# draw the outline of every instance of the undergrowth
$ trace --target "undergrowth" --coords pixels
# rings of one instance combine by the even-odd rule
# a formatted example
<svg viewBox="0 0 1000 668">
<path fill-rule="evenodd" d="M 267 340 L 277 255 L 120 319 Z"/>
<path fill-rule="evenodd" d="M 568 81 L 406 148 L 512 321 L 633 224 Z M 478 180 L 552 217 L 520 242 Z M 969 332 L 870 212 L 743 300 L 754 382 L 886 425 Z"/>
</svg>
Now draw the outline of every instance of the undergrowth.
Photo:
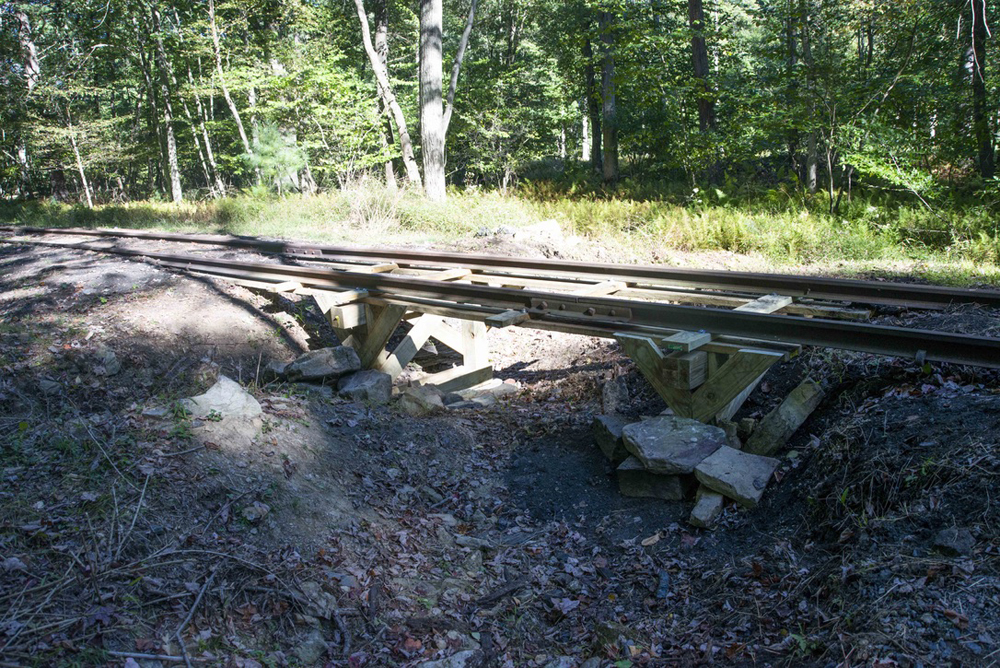
<svg viewBox="0 0 1000 668">
<path fill-rule="evenodd" d="M 296 238 L 367 244 L 448 243 L 502 227 L 523 227 L 547 219 L 557 220 L 565 231 L 611 249 L 612 255 L 624 262 L 659 262 L 670 251 L 718 251 L 759 257 L 765 267 L 817 266 L 820 270 L 844 273 L 906 273 L 952 283 L 988 282 L 1000 279 L 1000 223 L 987 204 L 979 203 L 933 209 L 872 190 L 842 202 L 838 215 L 829 215 L 824 195 L 810 196 L 790 187 L 727 194 L 723 190 L 623 184 L 612 193 L 543 182 L 526 183 L 513 195 L 474 189 L 453 189 L 446 204 L 431 203 L 412 189 L 387 190 L 374 179 L 363 178 L 339 190 L 311 196 L 276 196 L 248 194 L 178 205 L 153 201 L 103 205 L 95 208 L 49 202 L 0 205 L 0 223 L 36 226 L 117 227 Z"/>
</svg>

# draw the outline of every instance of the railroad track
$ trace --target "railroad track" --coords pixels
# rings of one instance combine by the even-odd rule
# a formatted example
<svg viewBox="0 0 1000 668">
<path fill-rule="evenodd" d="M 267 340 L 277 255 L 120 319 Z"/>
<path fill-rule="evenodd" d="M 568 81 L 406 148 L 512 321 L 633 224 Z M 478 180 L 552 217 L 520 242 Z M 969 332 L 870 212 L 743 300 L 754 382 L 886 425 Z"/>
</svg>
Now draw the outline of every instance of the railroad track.
<svg viewBox="0 0 1000 668">
<path fill-rule="evenodd" d="M 119 255 L 186 272 L 221 278 L 257 289 L 313 296 L 343 342 L 356 348 L 364 365 L 397 375 L 432 336 L 463 355 L 463 365 L 425 380 L 449 391 L 491 378 L 485 332 L 490 327 L 515 326 L 615 338 L 675 413 L 707 421 L 731 416 L 773 363 L 797 354 L 803 344 L 915 359 L 1000 368 L 1000 339 L 871 324 L 867 304 L 936 309 L 968 303 L 1000 308 L 1000 291 L 802 276 L 574 262 L 403 250 L 358 248 L 245 238 L 114 230 L 0 228 L 0 242 L 59 247 Z M 275 256 L 273 263 L 222 259 L 195 252 L 180 254 L 125 247 L 129 239 L 178 243 L 190 248 L 240 249 Z M 411 325 L 405 338 L 391 353 L 384 348 L 402 321 Z"/>
</svg>

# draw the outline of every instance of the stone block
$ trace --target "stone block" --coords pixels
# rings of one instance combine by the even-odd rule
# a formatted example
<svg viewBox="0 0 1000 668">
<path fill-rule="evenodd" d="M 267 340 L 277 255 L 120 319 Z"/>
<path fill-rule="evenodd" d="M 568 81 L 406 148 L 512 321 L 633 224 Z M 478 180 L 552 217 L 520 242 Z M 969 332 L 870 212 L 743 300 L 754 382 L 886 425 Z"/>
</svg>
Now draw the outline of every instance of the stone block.
<svg viewBox="0 0 1000 668">
<path fill-rule="evenodd" d="M 762 496 L 771 476 L 779 464 L 777 459 L 746 453 L 724 445 L 698 465 L 695 470 L 698 481 L 712 490 L 733 499 L 742 505 L 748 507 L 755 507 Z"/>
<path fill-rule="evenodd" d="M 764 455 L 771 455 L 785 445 L 794 432 L 801 426 L 822 400 L 825 394 L 821 386 L 811 379 L 806 379 L 787 396 L 783 402 L 762 420 L 746 443 L 745 451 L 753 454 Z"/>
<path fill-rule="evenodd" d="M 630 455 L 625 448 L 622 436 L 623 429 L 629 423 L 625 418 L 615 415 L 601 415 L 594 418 L 592 425 L 592 433 L 596 444 L 607 459 L 616 464 L 622 462 Z"/>
<path fill-rule="evenodd" d="M 628 457 L 617 469 L 617 476 L 621 493 L 625 496 L 666 500 L 682 500 L 688 496 L 690 490 L 693 486 L 693 480 L 691 476 L 669 475 L 658 474 L 647 471 L 640 461 L 634 457 Z"/>
<path fill-rule="evenodd" d="M 702 485 L 699 488 L 696 495 L 695 505 L 689 518 L 689 523 L 696 527 L 705 528 L 711 528 L 715 523 L 721 514 L 724 507 L 725 497 L 722 495 L 709 489 Z"/>
<path fill-rule="evenodd" d="M 704 424 L 693 419 L 670 416 L 662 416 L 625 426 L 623 430 L 623 439 L 626 449 L 640 460 L 647 470 L 654 473 L 679 475 L 690 474 L 701 461 L 726 444 L 726 434 L 722 429 Z"/>
</svg>

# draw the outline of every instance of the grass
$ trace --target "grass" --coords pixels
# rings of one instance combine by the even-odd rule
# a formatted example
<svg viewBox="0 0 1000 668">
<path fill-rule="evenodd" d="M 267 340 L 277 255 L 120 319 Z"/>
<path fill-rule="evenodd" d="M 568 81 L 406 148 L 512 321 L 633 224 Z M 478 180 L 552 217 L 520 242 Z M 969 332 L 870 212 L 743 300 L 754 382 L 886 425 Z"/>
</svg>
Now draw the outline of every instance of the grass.
<svg viewBox="0 0 1000 668">
<path fill-rule="evenodd" d="M 115 227 L 292 238 L 367 245 L 414 244 L 452 246 L 484 229 L 492 231 L 501 226 L 518 228 L 549 219 L 557 220 L 565 232 L 581 237 L 585 242 L 563 254 L 631 262 L 699 263 L 700 257 L 681 257 L 686 253 L 722 253 L 742 260 L 713 258 L 714 263 L 763 270 L 807 269 L 823 273 L 905 275 L 958 284 L 1000 281 L 1000 225 L 988 206 L 981 204 L 934 211 L 878 193 L 845 201 L 840 216 L 827 215 L 824 196 L 810 197 L 787 187 L 728 196 L 717 188 L 705 191 L 662 188 L 660 197 L 652 196 L 656 189 L 622 186 L 612 196 L 593 189 L 579 191 L 537 182 L 510 196 L 476 190 L 453 190 L 446 204 L 433 204 L 411 189 L 392 193 L 373 180 L 362 179 L 342 189 L 309 197 L 240 196 L 177 205 L 152 201 L 88 208 L 42 201 L 0 207 L 0 223 L 39 226 Z"/>
</svg>

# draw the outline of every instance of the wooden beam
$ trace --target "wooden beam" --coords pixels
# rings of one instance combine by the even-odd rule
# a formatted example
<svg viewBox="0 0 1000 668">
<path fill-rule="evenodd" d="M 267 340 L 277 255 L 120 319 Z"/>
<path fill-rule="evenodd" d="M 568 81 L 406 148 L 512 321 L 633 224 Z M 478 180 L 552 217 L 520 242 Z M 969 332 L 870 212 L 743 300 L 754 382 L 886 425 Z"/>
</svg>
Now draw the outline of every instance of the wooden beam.
<svg viewBox="0 0 1000 668">
<path fill-rule="evenodd" d="M 460 330 L 462 337 L 462 352 L 464 365 L 472 369 L 477 369 L 490 365 L 487 338 L 487 328 L 484 322 L 464 320 L 460 324 Z"/>
<path fill-rule="evenodd" d="M 294 292 L 304 287 L 300 283 L 295 281 L 288 281 L 275 284 L 268 288 L 272 292 Z"/>
<path fill-rule="evenodd" d="M 332 326 L 336 329 L 354 329 L 366 323 L 367 308 L 365 304 L 355 303 L 330 308 L 327 312 L 327 317 Z"/>
<path fill-rule="evenodd" d="M 708 376 L 708 354 L 703 351 L 694 351 L 685 353 L 674 353 L 663 357 L 663 377 L 665 382 L 678 389 L 691 390 L 703 384 Z"/>
<path fill-rule="evenodd" d="M 605 282 L 589 285 L 572 290 L 573 294 L 588 296 L 600 296 L 609 295 L 627 287 L 626 283 L 621 281 L 605 281 Z"/>
<path fill-rule="evenodd" d="M 705 345 L 711 342 L 712 338 L 711 334 L 700 332 L 681 331 L 671 336 L 665 338 L 661 340 L 662 347 L 671 350 L 685 352 L 689 352 Z"/>
<path fill-rule="evenodd" d="M 754 300 L 746 303 L 734 309 L 736 311 L 767 314 L 773 313 L 786 307 L 793 303 L 793 297 L 772 294 L 770 295 L 765 295 Z"/>
<path fill-rule="evenodd" d="M 651 338 L 627 333 L 619 333 L 614 336 L 625 352 L 632 360 L 646 379 L 678 417 L 690 417 L 692 409 L 692 397 L 691 392 L 673 387 L 669 382 L 664 367 L 664 356 L 662 351 Z"/>
<path fill-rule="evenodd" d="M 338 292 L 319 290 L 313 289 L 312 294 L 322 313 L 327 313 L 331 308 L 363 299 L 368 296 L 368 291 L 363 289 L 356 289 Z"/>
<path fill-rule="evenodd" d="M 348 270 L 357 273 L 387 273 L 395 270 L 399 268 L 396 263 L 379 263 L 381 264 L 367 265 L 358 265 Z"/>
<path fill-rule="evenodd" d="M 749 394 L 748 388 L 757 383 L 763 375 L 771 366 L 782 358 L 781 354 L 762 351 L 741 350 L 734 355 L 694 393 L 691 417 L 703 422 L 711 421 L 721 411 L 728 408 L 730 403 L 742 395 L 744 400 Z"/>
<path fill-rule="evenodd" d="M 365 329 L 357 351 L 363 368 L 377 368 L 380 364 L 379 359 L 385 352 L 385 345 L 397 327 L 406 311 L 406 307 L 393 305 L 382 307 L 368 306 Z"/>
<path fill-rule="evenodd" d="M 517 310 L 509 310 L 502 313 L 486 317 L 484 321 L 487 326 L 498 328 L 503 328 L 515 325 L 530 319 L 530 317 L 526 312 Z"/>
<path fill-rule="evenodd" d="M 493 368 L 489 365 L 477 368 L 466 365 L 461 365 L 448 370 L 419 379 L 415 383 L 422 386 L 433 385 L 443 392 L 452 392 L 469 388 L 492 379 Z"/>
<path fill-rule="evenodd" d="M 395 379 L 410 362 L 436 329 L 444 323 L 442 317 L 424 314 L 413 322 L 413 326 L 402 341 L 398 345 L 384 363 L 378 366 L 378 370 L 388 374 Z"/>
</svg>

